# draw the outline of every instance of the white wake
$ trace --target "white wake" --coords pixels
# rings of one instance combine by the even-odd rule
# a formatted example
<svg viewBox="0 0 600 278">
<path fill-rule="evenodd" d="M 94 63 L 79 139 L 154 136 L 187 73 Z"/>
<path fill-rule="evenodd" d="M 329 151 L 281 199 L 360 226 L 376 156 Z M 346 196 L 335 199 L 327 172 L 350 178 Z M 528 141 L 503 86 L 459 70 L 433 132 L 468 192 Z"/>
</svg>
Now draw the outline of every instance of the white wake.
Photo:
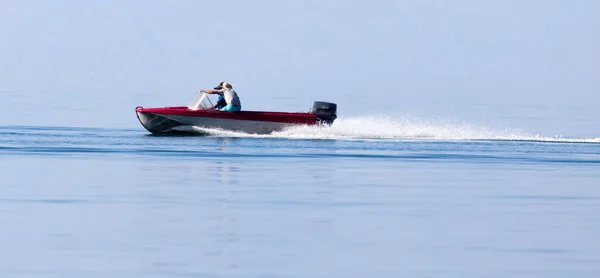
<svg viewBox="0 0 600 278">
<path fill-rule="evenodd" d="M 547 137 L 536 134 L 530 134 L 520 130 L 498 127 L 478 126 L 467 123 L 455 123 L 445 120 L 426 120 L 407 117 L 369 116 L 338 118 L 332 126 L 297 126 L 267 135 L 250 134 L 217 129 L 193 128 L 196 132 L 210 136 L 223 137 L 277 138 L 300 139 L 362 140 L 500 140 L 525 141 L 591 143 L 600 143 L 600 137 L 594 138 L 577 138 Z"/>
</svg>

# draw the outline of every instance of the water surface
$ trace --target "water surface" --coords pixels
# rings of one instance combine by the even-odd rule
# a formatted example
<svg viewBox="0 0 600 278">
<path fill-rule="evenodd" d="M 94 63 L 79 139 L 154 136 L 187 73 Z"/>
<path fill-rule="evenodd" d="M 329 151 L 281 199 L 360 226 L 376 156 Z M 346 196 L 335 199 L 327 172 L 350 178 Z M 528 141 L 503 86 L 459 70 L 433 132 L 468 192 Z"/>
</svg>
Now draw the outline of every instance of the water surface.
<svg viewBox="0 0 600 278">
<path fill-rule="evenodd" d="M 351 119 L 327 129 L 302 127 L 267 136 L 250 135 L 214 130 L 198 130 L 198 136 L 152 136 L 141 128 L 123 129 L 46 126 L 0 126 L 0 251 L 0 276 L 11 277 L 597 277 L 600 273 L 600 244 L 596 239 L 600 231 L 600 146 L 597 138 L 547 138 L 504 132 L 473 130 L 461 127 L 422 126 L 417 130 L 387 128 L 385 133 L 371 125 L 360 130 Z"/>
</svg>

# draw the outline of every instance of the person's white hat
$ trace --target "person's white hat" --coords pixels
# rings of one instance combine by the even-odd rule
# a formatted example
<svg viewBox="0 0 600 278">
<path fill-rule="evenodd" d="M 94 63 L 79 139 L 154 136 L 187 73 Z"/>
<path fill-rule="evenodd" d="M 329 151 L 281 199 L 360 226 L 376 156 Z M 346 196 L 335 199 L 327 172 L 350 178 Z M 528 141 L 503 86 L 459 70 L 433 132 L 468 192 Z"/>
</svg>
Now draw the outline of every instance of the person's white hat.
<svg viewBox="0 0 600 278">
<path fill-rule="evenodd" d="M 223 81 L 221 85 L 223 88 L 232 88 L 232 85 L 229 83 L 225 81 Z"/>
</svg>

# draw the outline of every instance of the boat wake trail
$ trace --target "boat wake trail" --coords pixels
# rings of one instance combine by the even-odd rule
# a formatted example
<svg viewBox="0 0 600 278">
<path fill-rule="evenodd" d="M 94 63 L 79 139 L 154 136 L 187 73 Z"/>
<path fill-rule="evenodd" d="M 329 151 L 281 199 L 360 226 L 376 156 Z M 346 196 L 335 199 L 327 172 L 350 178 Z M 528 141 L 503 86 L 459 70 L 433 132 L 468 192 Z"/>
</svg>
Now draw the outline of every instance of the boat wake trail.
<svg viewBox="0 0 600 278">
<path fill-rule="evenodd" d="M 483 126 L 478 126 L 467 123 L 454 123 L 444 120 L 427 120 L 404 117 L 396 118 L 385 116 L 362 116 L 360 117 L 338 118 L 332 126 L 297 126 L 267 135 L 250 134 L 217 129 L 193 128 L 197 133 L 208 136 L 225 137 L 268 138 L 301 139 L 357 140 L 478 140 L 519 141 L 558 142 L 571 143 L 600 143 L 600 137 L 594 138 L 579 138 L 545 137 L 538 134 L 529 134 L 520 130 Z"/>
</svg>

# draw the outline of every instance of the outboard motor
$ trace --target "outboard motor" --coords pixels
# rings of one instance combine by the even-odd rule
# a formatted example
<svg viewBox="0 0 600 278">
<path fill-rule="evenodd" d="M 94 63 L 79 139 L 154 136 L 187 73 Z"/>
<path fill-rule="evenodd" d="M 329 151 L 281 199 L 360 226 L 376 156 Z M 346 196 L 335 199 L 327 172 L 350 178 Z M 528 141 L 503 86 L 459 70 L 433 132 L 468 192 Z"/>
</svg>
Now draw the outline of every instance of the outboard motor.
<svg viewBox="0 0 600 278">
<path fill-rule="evenodd" d="M 333 103 L 318 101 L 314 101 L 312 107 L 309 112 L 310 113 L 316 115 L 317 119 L 322 123 L 327 123 L 325 124 L 331 125 L 337 117 L 337 104 Z"/>
</svg>

